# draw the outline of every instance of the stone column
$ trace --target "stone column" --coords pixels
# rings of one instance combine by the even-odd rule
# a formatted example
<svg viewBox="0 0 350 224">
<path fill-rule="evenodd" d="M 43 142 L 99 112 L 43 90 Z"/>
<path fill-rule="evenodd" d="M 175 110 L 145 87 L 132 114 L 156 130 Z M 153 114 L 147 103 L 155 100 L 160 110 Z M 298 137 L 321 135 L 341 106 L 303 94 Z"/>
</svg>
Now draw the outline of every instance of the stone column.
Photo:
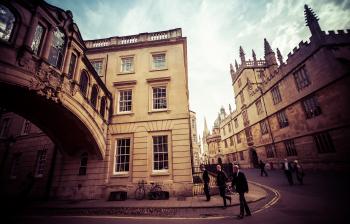
<svg viewBox="0 0 350 224">
<path fill-rule="evenodd" d="M 34 38 L 35 32 L 38 24 L 39 18 L 42 16 L 38 13 L 36 13 L 32 16 L 29 28 L 28 27 L 27 32 L 24 41 L 24 45 L 27 49 L 31 49 L 31 46 Z"/>
<path fill-rule="evenodd" d="M 53 38 L 54 32 L 58 29 L 55 27 L 51 26 L 47 35 L 42 52 L 42 58 L 47 61 L 48 59 L 49 54 Z"/>
<path fill-rule="evenodd" d="M 80 64 L 83 56 L 81 52 L 79 56 L 77 59 L 77 61 L 74 74 L 73 79 L 76 83 L 78 81 L 77 78 L 79 74 L 78 74 L 79 72 Z"/>
<path fill-rule="evenodd" d="M 73 46 L 69 46 L 66 56 L 65 62 L 64 64 L 63 73 L 67 75 L 69 71 L 69 66 L 72 52 L 73 48 Z"/>
</svg>

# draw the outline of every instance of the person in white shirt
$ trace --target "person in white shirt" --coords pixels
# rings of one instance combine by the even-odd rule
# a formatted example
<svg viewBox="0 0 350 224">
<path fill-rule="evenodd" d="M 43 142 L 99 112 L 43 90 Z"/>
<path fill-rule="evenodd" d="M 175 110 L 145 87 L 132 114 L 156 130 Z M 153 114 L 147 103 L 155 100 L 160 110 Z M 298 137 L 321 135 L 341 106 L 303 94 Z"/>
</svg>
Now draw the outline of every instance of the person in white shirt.
<svg viewBox="0 0 350 224">
<path fill-rule="evenodd" d="M 293 185 L 293 179 L 292 175 L 293 169 L 291 165 L 288 161 L 286 157 L 284 160 L 284 163 L 282 163 L 282 170 L 283 170 L 286 177 L 287 177 L 288 181 L 291 184 L 289 185 Z"/>
</svg>

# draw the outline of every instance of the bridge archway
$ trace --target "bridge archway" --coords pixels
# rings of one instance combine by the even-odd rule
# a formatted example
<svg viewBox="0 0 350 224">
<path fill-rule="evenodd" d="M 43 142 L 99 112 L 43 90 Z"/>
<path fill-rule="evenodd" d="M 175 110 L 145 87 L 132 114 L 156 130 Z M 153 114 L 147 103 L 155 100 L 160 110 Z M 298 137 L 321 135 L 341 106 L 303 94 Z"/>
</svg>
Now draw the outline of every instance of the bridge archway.
<svg viewBox="0 0 350 224">
<path fill-rule="evenodd" d="M 87 151 L 97 159 L 104 159 L 106 143 L 105 135 L 102 130 L 97 130 L 98 124 L 94 124 L 93 119 L 82 117 L 85 108 L 72 108 L 70 104 L 74 103 L 76 104 L 72 98 L 66 96 L 62 102 L 58 103 L 39 95 L 34 91 L 29 91 L 26 87 L 0 82 L 0 106 L 14 112 L 27 119 L 40 128 L 55 144 L 64 158 L 69 160 L 70 158 L 74 157 L 79 150 L 83 149 Z M 77 114 L 79 110 L 81 113 Z"/>
</svg>

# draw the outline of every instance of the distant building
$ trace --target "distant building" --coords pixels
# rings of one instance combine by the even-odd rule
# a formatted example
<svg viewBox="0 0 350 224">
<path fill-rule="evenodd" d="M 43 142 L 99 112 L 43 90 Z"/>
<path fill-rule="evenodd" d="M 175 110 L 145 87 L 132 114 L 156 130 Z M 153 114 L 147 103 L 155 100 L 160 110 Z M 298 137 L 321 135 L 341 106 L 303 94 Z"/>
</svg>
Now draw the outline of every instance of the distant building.
<svg viewBox="0 0 350 224">
<path fill-rule="evenodd" d="M 198 139 L 197 136 L 197 128 L 196 113 L 192 111 L 190 111 L 190 119 L 191 129 L 190 127 L 191 133 L 191 148 L 192 162 L 192 166 L 198 166 L 203 163 L 203 157 L 201 151 L 201 140 L 200 135 Z"/>
<path fill-rule="evenodd" d="M 60 200 L 73 200 L 107 198 L 112 191 L 126 191 L 129 198 L 133 198 L 140 181 L 156 182 L 162 185 L 163 191 L 168 191 L 171 196 L 193 196 L 193 185 L 191 163 L 191 142 L 197 130 L 191 128 L 191 117 L 189 109 L 189 101 L 187 59 L 187 39 L 183 36 L 180 28 L 161 32 L 136 34 L 136 35 L 84 41 L 70 11 L 66 11 L 41 1 L 1 1 L 0 6 L 1 10 L 0 35 L 0 108 L 0 159 L 1 163 L 0 182 L 1 197 L 10 197 L 19 196 L 18 188 L 30 170 L 36 179 L 30 197 Z M 193 151 L 198 154 L 198 144 L 192 143 Z"/>
<path fill-rule="evenodd" d="M 231 162 L 235 157 L 242 168 L 256 167 L 259 161 L 281 163 L 285 157 L 291 162 L 297 159 L 304 169 L 313 170 L 326 170 L 349 171 L 350 165 L 350 148 L 347 140 L 350 136 L 350 92 L 349 88 L 350 78 L 350 50 L 350 29 L 346 33 L 342 30 L 327 32 L 321 31 L 316 14 L 305 4 L 305 18 L 312 35 L 309 42 L 300 42 L 298 47 L 293 48 L 293 53 L 289 53 L 285 63 L 278 48 L 274 53 L 266 39 L 264 40 L 265 60 L 257 60 L 253 49 L 252 56 L 254 60 L 245 60 L 245 53 L 241 46 L 239 52 L 242 64 L 235 63 L 235 70 L 231 64 L 231 74 L 237 109 L 221 120 L 220 125 L 221 142 L 226 142 L 229 152 L 224 155 Z"/>
</svg>

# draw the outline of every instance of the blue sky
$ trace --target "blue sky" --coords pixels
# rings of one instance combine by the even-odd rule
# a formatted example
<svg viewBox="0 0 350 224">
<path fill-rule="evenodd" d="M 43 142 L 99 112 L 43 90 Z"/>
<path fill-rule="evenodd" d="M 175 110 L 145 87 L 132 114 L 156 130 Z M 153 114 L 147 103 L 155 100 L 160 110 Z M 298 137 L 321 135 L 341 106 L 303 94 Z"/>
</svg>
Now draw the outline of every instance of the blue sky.
<svg viewBox="0 0 350 224">
<path fill-rule="evenodd" d="M 208 126 L 211 129 L 220 108 L 223 105 L 227 112 L 229 103 L 235 109 L 235 101 L 230 72 L 230 62 L 234 65 L 235 59 L 240 65 L 239 54 L 239 46 L 242 46 L 246 54 L 246 60 L 252 59 L 252 49 L 254 49 L 258 59 L 264 57 L 264 37 L 268 40 L 273 50 L 280 49 L 285 61 L 288 53 L 302 41 L 309 41 L 311 34 L 309 30 L 305 25 L 304 8 L 305 3 L 312 8 L 318 17 L 321 29 L 325 31 L 350 29 L 350 0 L 227 0 L 191 0 L 132 0 L 128 1 L 114 0 L 102 0 L 98 1 L 86 0 L 46 0 L 51 4 L 65 10 L 72 10 L 73 18 L 85 40 L 131 35 L 146 32 L 154 32 L 182 27 L 182 35 L 188 39 L 188 60 L 190 103 L 190 109 L 197 113 L 197 133 L 202 136 L 204 125 L 204 116 L 206 117 Z"/>
</svg>

